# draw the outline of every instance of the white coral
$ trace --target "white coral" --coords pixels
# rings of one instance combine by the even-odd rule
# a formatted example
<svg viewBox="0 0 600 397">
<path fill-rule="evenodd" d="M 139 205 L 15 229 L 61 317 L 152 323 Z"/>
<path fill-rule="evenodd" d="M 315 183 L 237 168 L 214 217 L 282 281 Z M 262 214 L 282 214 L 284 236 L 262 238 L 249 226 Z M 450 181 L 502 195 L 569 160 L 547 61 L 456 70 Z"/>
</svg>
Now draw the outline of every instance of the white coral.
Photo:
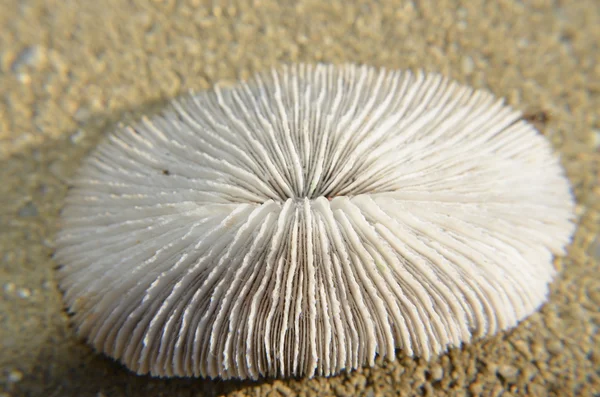
<svg viewBox="0 0 600 397">
<path fill-rule="evenodd" d="M 85 162 L 68 197 L 56 253 L 61 287 L 80 334 L 99 350 L 121 361 L 133 371 L 161 376 L 201 376 L 234 378 L 328 375 L 372 363 L 377 354 L 394 360 L 395 348 L 426 358 L 465 341 L 513 326 L 543 304 L 553 275 L 552 254 L 562 254 L 573 230 L 570 186 L 548 142 L 514 111 L 489 94 L 456 84 L 440 76 L 353 66 L 298 65 L 259 75 L 250 82 L 182 98 L 161 115 L 113 133 Z"/>
</svg>

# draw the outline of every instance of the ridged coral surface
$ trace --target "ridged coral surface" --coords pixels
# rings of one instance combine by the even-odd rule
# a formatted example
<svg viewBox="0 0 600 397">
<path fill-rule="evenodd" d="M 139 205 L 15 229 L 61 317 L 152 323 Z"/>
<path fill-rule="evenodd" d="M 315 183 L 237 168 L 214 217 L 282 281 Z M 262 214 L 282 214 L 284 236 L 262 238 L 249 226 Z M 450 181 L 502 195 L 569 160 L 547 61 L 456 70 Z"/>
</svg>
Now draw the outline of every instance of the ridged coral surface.
<svg viewBox="0 0 600 397">
<path fill-rule="evenodd" d="M 394 359 L 395 349 L 426 358 L 466 341 L 512 327 L 544 303 L 553 274 L 552 255 L 563 253 L 573 231 L 570 186 L 548 142 L 514 110 L 487 93 L 463 86 L 438 75 L 343 65 L 293 65 L 258 75 L 249 82 L 179 98 L 163 113 L 112 133 L 85 161 L 66 200 L 56 254 L 60 284 L 78 330 L 95 348 L 117 359 L 136 372 L 156 375 L 244 378 L 328 375 L 374 363 L 376 354 Z"/>
</svg>

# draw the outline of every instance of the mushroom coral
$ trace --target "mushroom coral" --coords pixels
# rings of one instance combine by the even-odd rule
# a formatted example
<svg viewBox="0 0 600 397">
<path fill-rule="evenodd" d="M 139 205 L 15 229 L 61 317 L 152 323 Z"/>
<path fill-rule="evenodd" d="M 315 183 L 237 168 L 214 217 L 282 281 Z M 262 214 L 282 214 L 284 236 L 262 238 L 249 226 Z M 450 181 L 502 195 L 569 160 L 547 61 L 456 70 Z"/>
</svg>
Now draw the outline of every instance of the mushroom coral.
<svg viewBox="0 0 600 397">
<path fill-rule="evenodd" d="M 58 281 L 78 332 L 98 350 L 118 360 L 139 374 L 233 378 L 325 376 L 375 363 L 376 354 L 394 360 L 396 347 L 407 354 L 427 358 L 465 342 L 514 326 L 544 303 L 555 272 L 552 261 L 555 254 L 563 254 L 573 231 L 573 201 L 569 183 L 549 143 L 515 111 L 488 93 L 464 86 L 438 75 L 351 65 L 291 65 L 257 75 L 249 82 L 181 97 L 160 114 L 114 132 L 85 160 L 66 199 L 57 240 Z"/>
</svg>

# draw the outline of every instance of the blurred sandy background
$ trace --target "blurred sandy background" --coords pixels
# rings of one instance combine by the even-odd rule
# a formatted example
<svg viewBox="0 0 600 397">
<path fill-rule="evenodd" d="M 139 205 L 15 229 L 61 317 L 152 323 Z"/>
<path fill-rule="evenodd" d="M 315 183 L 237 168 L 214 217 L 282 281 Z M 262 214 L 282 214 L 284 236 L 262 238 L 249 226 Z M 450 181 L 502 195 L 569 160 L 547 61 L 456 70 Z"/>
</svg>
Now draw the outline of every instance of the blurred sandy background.
<svg viewBox="0 0 600 397">
<path fill-rule="evenodd" d="M 600 243 L 598 239 L 600 200 L 599 168 L 600 124 L 600 4 L 598 0 L 400 1 L 235 1 L 49 0 L 0 0 L 0 353 L 0 396 L 206 396 L 380 395 L 587 396 L 600 395 Z M 580 225 L 566 259 L 556 261 L 563 273 L 553 285 L 550 302 L 517 328 L 444 355 L 428 363 L 406 358 L 399 352 L 397 361 L 327 379 L 250 382 L 245 383 L 186 379 L 164 380 L 135 376 L 115 362 L 95 353 L 74 336 L 53 279 L 53 244 L 57 217 L 66 193 L 66 182 L 74 173 L 81 159 L 118 120 L 132 120 L 190 89 L 201 90 L 223 81 L 232 82 L 268 67 L 295 61 L 355 62 L 395 68 L 422 68 L 447 74 L 461 82 L 490 90 L 524 112 L 546 111 L 550 119 L 538 125 L 560 153 L 577 196 Z"/>
</svg>

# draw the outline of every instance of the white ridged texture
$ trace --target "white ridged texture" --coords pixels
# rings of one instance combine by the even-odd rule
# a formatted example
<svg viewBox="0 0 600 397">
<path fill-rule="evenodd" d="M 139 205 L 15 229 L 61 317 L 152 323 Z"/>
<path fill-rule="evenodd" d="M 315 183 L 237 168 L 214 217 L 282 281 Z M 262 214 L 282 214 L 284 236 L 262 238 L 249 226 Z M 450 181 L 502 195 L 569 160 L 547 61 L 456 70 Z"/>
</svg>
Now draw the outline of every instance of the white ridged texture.
<svg viewBox="0 0 600 397">
<path fill-rule="evenodd" d="M 160 115 L 114 132 L 86 159 L 67 198 L 55 257 L 59 264 L 59 283 L 78 330 L 96 349 L 119 360 L 138 374 L 235 378 L 326 376 L 374 363 L 376 354 L 394 360 L 396 349 L 426 359 L 451 347 L 516 325 L 544 302 L 554 273 L 553 254 L 563 254 L 573 230 L 573 199 L 564 173 L 547 140 L 502 101 L 437 75 L 345 65 L 294 65 L 258 75 L 249 82 L 183 97 Z"/>
</svg>

